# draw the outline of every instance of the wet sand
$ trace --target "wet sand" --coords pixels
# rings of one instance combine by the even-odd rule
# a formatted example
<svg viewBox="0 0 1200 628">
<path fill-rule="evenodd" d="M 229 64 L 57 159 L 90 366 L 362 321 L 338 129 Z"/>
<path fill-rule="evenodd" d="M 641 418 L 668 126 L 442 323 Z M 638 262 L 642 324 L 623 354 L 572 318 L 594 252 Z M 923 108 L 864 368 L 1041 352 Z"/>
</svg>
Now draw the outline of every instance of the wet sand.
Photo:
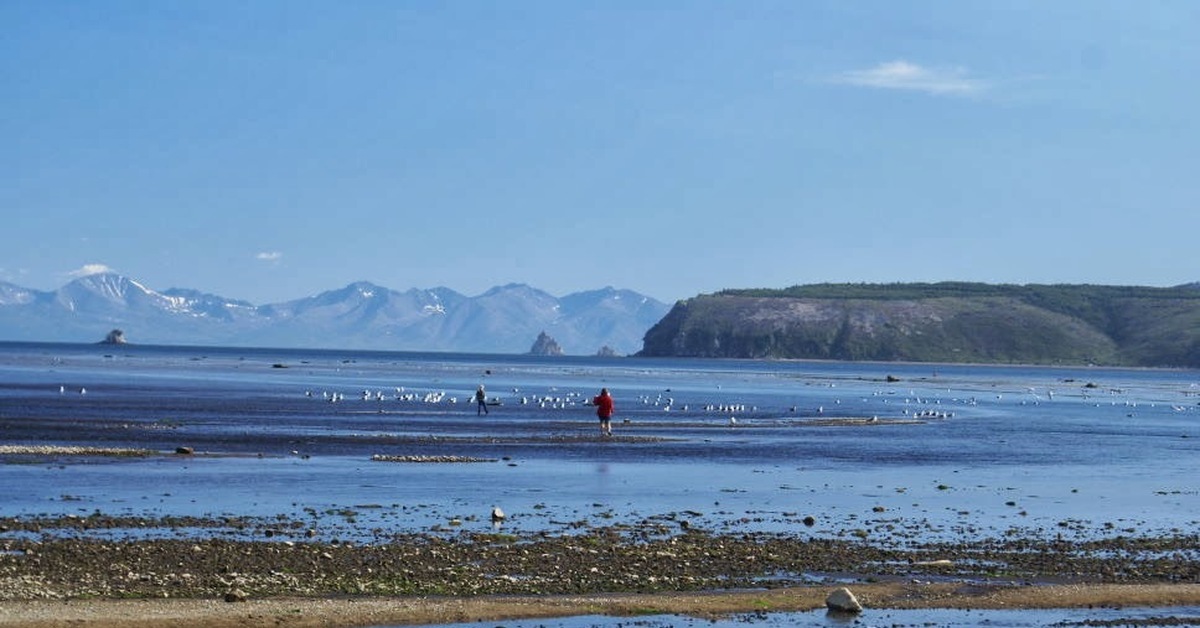
<svg viewBox="0 0 1200 628">
<path fill-rule="evenodd" d="M 448 597 L 408 596 L 397 597 L 273 598 L 231 603 L 212 599 L 24 601 L 0 603 L 0 625 L 29 627 L 72 626 L 149 628 L 187 624 L 213 628 L 275 626 L 344 626 L 417 625 L 561 617 L 578 615 L 641 616 L 652 614 L 678 614 L 710 618 L 742 613 L 806 611 L 824 607 L 824 601 L 833 586 L 815 586 L 755 591 L 636 594 Z M 1020 609 L 1100 607 L 1165 607 L 1200 604 L 1200 584 L 989 586 L 885 583 L 852 585 L 854 593 L 867 608 L 919 609 L 923 608 Z"/>
</svg>

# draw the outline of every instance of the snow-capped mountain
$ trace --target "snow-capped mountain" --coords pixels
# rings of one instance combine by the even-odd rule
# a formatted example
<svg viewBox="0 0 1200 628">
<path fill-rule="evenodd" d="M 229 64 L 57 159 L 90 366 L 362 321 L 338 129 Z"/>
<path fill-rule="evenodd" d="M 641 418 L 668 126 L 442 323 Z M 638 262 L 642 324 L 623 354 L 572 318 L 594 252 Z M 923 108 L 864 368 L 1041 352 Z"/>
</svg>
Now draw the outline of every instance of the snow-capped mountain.
<svg viewBox="0 0 1200 628">
<path fill-rule="evenodd" d="M 447 288 L 413 289 L 402 292 L 363 281 L 294 301 L 260 305 L 177 287 L 159 292 L 127 277 L 110 272 L 81 277 L 52 292 L 40 292 L 0 281 L 0 341 L 96 342 L 112 329 L 120 327 L 131 344 L 179 344 L 505 353 L 526 353 L 542 330 L 557 340 L 567 354 L 590 355 L 607 346 L 622 355 L 640 351 L 644 333 L 670 310 L 666 304 L 631 291 L 608 288 L 557 297 L 524 284 L 501 285 L 470 298 Z"/>
<path fill-rule="evenodd" d="M 160 309 L 182 311 L 183 300 L 172 298 L 149 289 L 132 279 L 114 273 L 99 273 L 77 279 L 64 286 L 54 293 L 56 303 L 65 309 L 72 312 L 78 311 L 96 314 L 115 315 L 132 310 Z"/>
<path fill-rule="evenodd" d="M 6 282 L 0 282 L 0 307 L 8 306 L 23 305 L 27 304 L 35 300 L 38 296 L 37 292 Z"/>
</svg>

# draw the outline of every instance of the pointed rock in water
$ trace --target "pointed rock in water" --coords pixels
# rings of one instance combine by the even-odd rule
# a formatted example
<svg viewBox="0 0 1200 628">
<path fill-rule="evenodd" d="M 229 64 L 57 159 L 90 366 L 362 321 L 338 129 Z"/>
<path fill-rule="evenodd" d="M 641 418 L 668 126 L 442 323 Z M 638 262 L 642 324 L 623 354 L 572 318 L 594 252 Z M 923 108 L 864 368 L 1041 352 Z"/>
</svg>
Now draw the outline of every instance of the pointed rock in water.
<svg viewBox="0 0 1200 628">
<path fill-rule="evenodd" d="M 863 609 L 862 605 L 848 588 L 842 587 L 832 592 L 826 599 L 826 605 L 830 611 L 849 613 L 860 613 Z"/>
<path fill-rule="evenodd" d="M 491 520 L 494 522 L 499 522 L 504 520 L 506 516 L 504 512 L 498 506 L 494 506 L 491 512 Z"/>
<path fill-rule="evenodd" d="M 529 352 L 531 355 L 552 356 L 559 356 L 563 355 L 563 350 L 556 340 L 548 335 L 545 331 L 541 331 L 532 346 Z"/>
</svg>

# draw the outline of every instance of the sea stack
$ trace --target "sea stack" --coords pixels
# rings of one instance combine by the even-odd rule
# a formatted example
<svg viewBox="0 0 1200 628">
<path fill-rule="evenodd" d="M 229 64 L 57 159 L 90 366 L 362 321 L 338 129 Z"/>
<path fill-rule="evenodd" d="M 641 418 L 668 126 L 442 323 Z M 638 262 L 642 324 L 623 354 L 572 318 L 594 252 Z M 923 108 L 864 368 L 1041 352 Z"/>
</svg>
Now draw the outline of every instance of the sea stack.
<svg viewBox="0 0 1200 628">
<path fill-rule="evenodd" d="M 548 335 L 545 331 L 541 331 L 531 348 L 529 353 L 532 355 L 549 356 L 559 356 L 563 355 L 563 350 L 556 340 Z"/>
<path fill-rule="evenodd" d="M 124 333 L 121 329 L 112 329 L 100 343 L 101 344 L 126 344 L 127 342 Z"/>
</svg>

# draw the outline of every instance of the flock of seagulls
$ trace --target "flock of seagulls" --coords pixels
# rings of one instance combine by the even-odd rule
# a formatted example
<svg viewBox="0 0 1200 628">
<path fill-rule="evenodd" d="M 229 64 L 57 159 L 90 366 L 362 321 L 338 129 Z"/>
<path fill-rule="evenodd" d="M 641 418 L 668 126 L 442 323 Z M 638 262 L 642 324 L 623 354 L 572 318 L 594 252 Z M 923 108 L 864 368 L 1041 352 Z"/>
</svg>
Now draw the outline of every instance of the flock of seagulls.
<svg viewBox="0 0 1200 628">
<path fill-rule="evenodd" d="M 948 389 L 944 398 L 932 393 L 919 393 L 915 390 L 908 390 L 906 395 L 893 389 L 875 391 L 859 400 L 865 405 L 900 405 L 894 415 L 919 419 L 952 419 L 957 413 L 946 406 L 977 406 L 987 402 L 976 396 L 957 397 Z M 761 414 L 758 406 L 741 403 L 706 403 L 696 406 L 681 402 L 668 390 L 655 394 L 640 394 L 629 403 L 641 407 L 640 413 L 650 410 L 665 412 L 694 412 L 697 407 L 704 413 L 727 417 L 728 425 L 737 426 L 748 416 Z M 524 393 L 518 388 L 513 388 L 505 395 L 488 397 L 488 403 L 495 405 L 505 403 L 547 410 L 560 410 L 591 405 L 591 395 L 580 392 L 563 392 L 554 388 L 543 394 Z M 414 391 L 398 385 L 391 391 L 365 388 L 357 395 L 362 401 L 378 403 L 389 401 L 429 404 L 452 404 L 465 403 L 471 399 L 471 392 L 460 397 L 441 390 Z M 1015 403 L 1022 405 L 1055 402 L 1057 393 L 1053 388 L 1040 389 L 1029 386 Z M 792 404 L 786 411 L 792 415 L 824 416 L 827 410 L 825 404 L 806 409 Z M 1117 399 L 1126 391 L 1120 389 L 1109 389 L 1110 405 L 1116 406 L 1122 403 L 1130 409 L 1128 416 L 1139 406 L 1137 401 Z M 344 402 L 346 397 L 345 393 L 325 391 L 318 393 L 308 390 L 304 394 L 309 397 L 317 397 L 329 403 Z M 1181 412 L 1197 409 L 1189 405 L 1171 404 L 1172 411 Z M 1078 397 L 1085 401 L 1091 400 L 1099 392 L 1086 390 Z M 994 403 L 1004 403 L 1006 393 L 994 393 Z M 835 398 L 829 402 L 836 406 L 843 405 L 843 399 Z M 59 392 L 66 395 L 67 389 L 63 385 Z M 86 389 L 80 388 L 78 393 L 86 395 Z M 871 414 L 876 420 L 880 414 Z M 618 412 L 622 409 L 618 401 Z"/>
<path fill-rule="evenodd" d="M 441 390 L 422 392 L 409 391 L 404 387 L 395 387 L 393 393 L 381 390 L 363 389 L 358 396 L 363 402 L 381 402 L 390 401 L 430 404 L 455 404 L 469 400 L 470 396 L 458 397 Z M 512 388 L 510 400 L 513 404 L 553 410 L 591 405 L 591 396 L 580 392 L 569 392 L 563 393 L 553 390 L 549 393 L 539 395 L 521 394 L 520 388 Z M 656 395 L 641 394 L 636 399 L 641 406 L 668 412 L 688 412 L 692 407 L 688 404 L 677 404 L 673 397 L 660 393 Z M 759 412 L 758 406 L 741 403 L 709 403 L 702 406 L 704 412 L 731 415 Z M 346 394 L 338 392 L 323 391 L 318 394 L 311 390 L 305 390 L 304 395 L 310 398 L 318 398 L 330 403 L 345 402 Z M 498 404 L 503 401 L 498 397 L 490 397 L 487 401 Z M 730 416 L 730 425 L 737 424 L 736 417 Z M 797 412 L 794 405 L 790 411 Z M 817 412 L 823 412 L 823 408 L 819 408 Z"/>
<path fill-rule="evenodd" d="M 455 404 L 470 399 L 470 394 L 460 398 L 441 390 L 420 392 L 409 391 L 404 386 L 396 386 L 392 392 L 382 390 L 363 389 L 358 397 L 365 402 L 382 402 L 392 400 L 400 402 L 432 404 Z M 522 406 L 535 406 L 541 409 L 566 409 L 578 406 L 591 406 L 590 395 L 579 392 L 560 393 L 555 389 L 546 394 L 536 395 L 522 394 L 519 388 L 511 388 L 512 402 Z M 942 409 L 943 399 L 919 395 L 915 390 L 910 390 L 909 395 L 902 398 L 902 416 L 925 419 L 947 419 L 955 417 L 955 412 Z M 667 412 L 675 411 L 688 412 L 692 407 L 688 404 L 677 404 L 669 389 L 663 393 L 639 395 L 636 399 L 643 406 Z M 703 412 L 729 416 L 728 423 L 733 426 L 738 424 L 738 415 L 755 414 L 760 409 L 756 406 L 739 403 L 707 403 L 702 406 Z M 1017 403 L 1039 405 L 1043 400 L 1053 402 L 1056 396 L 1056 390 L 1048 388 L 1042 393 L 1035 387 L 1026 387 L 1026 395 Z M 1127 391 L 1113 388 L 1107 390 L 1110 407 L 1122 405 L 1130 410 L 1126 416 L 1132 417 L 1139 405 L 1138 401 L 1117 399 Z M 890 404 L 899 394 L 894 390 L 872 392 L 871 398 L 863 397 L 862 403 L 871 403 L 872 398 L 881 398 L 882 404 Z M 330 404 L 346 400 L 345 393 L 323 391 L 318 396 Z M 964 398 L 950 397 L 949 403 L 972 406 L 981 404 L 977 396 Z M 1196 410 L 1197 406 L 1172 403 L 1170 407 L 1175 413 Z M 67 385 L 59 385 L 59 395 L 75 392 L 85 396 L 89 391 L 84 387 L 69 391 Z M 1084 389 L 1079 398 L 1089 402 L 1097 393 Z M 826 407 L 818 404 L 812 411 L 814 415 L 824 415 Z M 999 403 L 1004 401 L 1004 393 L 995 393 L 994 400 Z M 488 403 L 501 404 L 500 397 L 489 397 Z M 794 415 L 801 410 L 795 404 L 788 409 Z M 1185 396 L 1200 395 L 1200 390 L 1184 392 Z M 318 395 L 311 390 L 306 390 L 304 395 L 311 398 Z M 835 405 L 843 404 L 841 399 L 833 399 Z M 1092 401 L 1095 408 L 1103 405 L 1098 401 Z M 1153 408 L 1158 404 L 1150 402 L 1146 406 Z M 1200 388 L 1194 383 L 1192 389 Z M 925 406 L 918 409 L 911 406 Z"/>
<path fill-rule="evenodd" d="M 391 400 L 397 402 L 431 404 L 456 404 L 470 399 L 470 394 L 459 397 L 440 390 L 416 392 L 398 385 L 390 393 L 380 389 L 363 389 L 358 396 L 362 401 L 379 403 Z M 591 405 L 591 397 L 580 392 L 560 392 L 556 388 L 545 394 L 533 395 L 521 392 L 520 388 L 512 388 L 506 401 L 521 406 L 534 406 L 540 409 L 558 410 Z M 758 406 L 741 403 L 705 403 L 700 407 L 704 413 L 727 417 L 728 425 L 732 428 L 741 424 L 739 416 L 753 415 L 759 412 Z M 651 409 L 664 412 L 690 412 L 690 404 L 676 402 L 669 389 L 663 393 L 639 395 L 634 401 L 644 409 Z M 942 404 L 940 399 L 934 400 L 918 396 L 913 390 L 903 401 L 905 408 L 902 415 L 925 419 L 946 419 L 955 417 L 955 412 L 936 409 L 907 409 L 912 405 Z M 308 389 L 304 394 L 308 397 L 318 397 L 330 404 L 345 401 L 345 393 L 325 391 L 318 394 Z M 896 393 L 876 391 L 872 397 L 884 397 L 883 404 L 891 403 L 889 396 Z M 826 407 L 819 405 L 810 412 L 816 416 L 824 415 Z M 793 405 L 787 411 L 792 414 L 800 413 L 800 407 Z M 494 404 L 502 403 L 501 398 L 492 396 L 487 400 Z M 842 405 L 842 399 L 834 399 L 832 404 Z M 977 401 L 973 398 L 966 402 L 974 406 Z M 862 402 L 870 402 L 867 397 Z M 627 424 L 631 419 L 625 418 Z"/>
<path fill-rule="evenodd" d="M 408 391 L 405 387 L 395 387 L 394 393 L 386 393 L 382 390 L 364 389 L 359 395 L 362 401 L 377 402 L 392 400 L 399 402 L 433 404 L 456 404 L 471 399 L 471 395 L 460 397 L 448 394 L 445 390 L 421 392 Z M 561 409 L 581 405 L 590 405 L 590 400 L 584 393 L 572 392 L 564 394 L 548 394 L 536 396 L 525 395 L 517 396 L 521 391 L 517 388 L 512 388 L 514 402 L 520 405 L 534 405 L 544 409 Z M 305 390 L 305 396 L 312 398 L 319 396 L 322 400 L 332 403 L 343 402 L 346 398 L 345 393 L 324 391 L 318 395 L 311 390 Z M 493 396 L 486 399 L 490 403 L 501 404 L 501 399 Z"/>
</svg>

